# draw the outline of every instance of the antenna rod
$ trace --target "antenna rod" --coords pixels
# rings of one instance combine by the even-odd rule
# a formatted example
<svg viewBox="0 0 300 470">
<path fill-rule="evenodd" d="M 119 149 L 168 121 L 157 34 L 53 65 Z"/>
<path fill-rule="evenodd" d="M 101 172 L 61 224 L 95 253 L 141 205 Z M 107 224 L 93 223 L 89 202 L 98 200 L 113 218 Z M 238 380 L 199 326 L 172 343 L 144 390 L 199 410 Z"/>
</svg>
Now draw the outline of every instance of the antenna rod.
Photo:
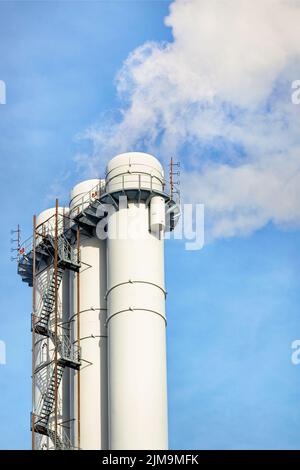
<svg viewBox="0 0 300 470">
<path fill-rule="evenodd" d="M 170 195 L 172 199 L 173 196 L 173 190 L 174 186 L 173 181 L 173 159 L 171 156 L 170 165 Z"/>
</svg>

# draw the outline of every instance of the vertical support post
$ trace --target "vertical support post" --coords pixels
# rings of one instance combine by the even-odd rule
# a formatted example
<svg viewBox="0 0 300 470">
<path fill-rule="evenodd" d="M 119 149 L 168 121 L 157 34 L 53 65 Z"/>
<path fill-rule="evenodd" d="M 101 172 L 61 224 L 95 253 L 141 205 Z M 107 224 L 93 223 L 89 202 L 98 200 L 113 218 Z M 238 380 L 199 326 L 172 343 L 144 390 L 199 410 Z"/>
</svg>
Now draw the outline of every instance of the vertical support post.
<svg viewBox="0 0 300 470">
<path fill-rule="evenodd" d="M 77 341 L 78 349 L 80 352 L 80 272 L 78 269 L 77 276 Z M 80 369 L 78 369 L 77 376 L 77 423 L 78 449 L 80 449 L 80 427 L 81 429 L 80 422 Z M 80 231 L 78 227 L 77 232 L 77 254 L 78 264 L 80 261 Z"/>
<path fill-rule="evenodd" d="M 56 449 L 57 442 L 58 420 L 58 352 L 57 348 L 58 342 L 58 199 L 56 199 L 55 212 L 55 240 L 54 249 L 55 247 L 54 254 L 54 269 L 55 291 L 55 352 L 54 356 L 55 356 L 54 360 L 55 366 L 55 385 L 54 389 L 55 393 L 55 408 L 54 412 L 55 416 L 55 440 L 54 444 Z"/>
<path fill-rule="evenodd" d="M 35 372 L 36 350 L 35 325 L 36 321 L 36 214 L 33 217 L 33 296 L 32 319 L 32 416 L 31 414 L 32 420 L 31 424 L 32 428 L 32 450 L 35 450 L 35 389 Z M 18 227 L 18 240 L 19 238 L 19 225 Z"/>
<path fill-rule="evenodd" d="M 170 165 L 170 195 L 172 199 L 173 196 L 173 191 L 174 187 L 173 178 L 173 159 L 171 156 Z"/>
<path fill-rule="evenodd" d="M 18 243 L 17 241 L 18 245 L 17 246 L 18 252 L 18 256 L 19 254 L 21 243 L 21 233 L 20 226 L 18 223 L 17 234 Z"/>
</svg>

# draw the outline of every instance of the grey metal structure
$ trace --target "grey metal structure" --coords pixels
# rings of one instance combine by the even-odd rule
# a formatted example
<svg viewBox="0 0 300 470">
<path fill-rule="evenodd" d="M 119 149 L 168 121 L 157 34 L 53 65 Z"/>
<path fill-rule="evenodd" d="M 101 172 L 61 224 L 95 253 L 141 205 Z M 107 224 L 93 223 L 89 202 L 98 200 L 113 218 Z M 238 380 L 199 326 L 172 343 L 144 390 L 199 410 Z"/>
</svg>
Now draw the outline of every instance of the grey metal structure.
<svg viewBox="0 0 300 470">
<path fill-rule="evenodd" d="M 42 338 L 46 338 L 46 342 L 42 343 L 46 348 L 45 359 L 38 363 L 34 371 L 33 382 L 39 382 L 41 395 L 32 412 L 32 431 L 37 434 L 49 437 L 52 442 L 52 448 L 59 449 L 68 449 L 72 446 L 63 425 L 59 426 L 59 431 L 54 429 L 53 418 L 57 391 L 66 368 L 76 369 L 80 368 L 80 351 L 77 345 L 70 344 L 70 328 L 68 324 L 63 324 L 62 319 L 63 312 L 60 312 L 58 328 L 55 328 L 55 308 L 56 300 L 62 279 L 66 270 L 78 272 L 80 267 L 80 260 L 75 247 L 71 245 L 65 235 L 66 217 L 59 213 L 57 235 L 56 237 L 54 228 L 55 222 L 53 216 L 36 228 L 36 234 L 25 242 L 19 249 L 18 272 L 24 282 L 30 286 L 34 286 L 34 276 L 39 278 L 41 295 L 36 310 L 32 315 L 32 332 L 37 344 L 41 343 Z M 55 250 L 57 251 L 57 267 L 54 266 Z"/>
</svg>

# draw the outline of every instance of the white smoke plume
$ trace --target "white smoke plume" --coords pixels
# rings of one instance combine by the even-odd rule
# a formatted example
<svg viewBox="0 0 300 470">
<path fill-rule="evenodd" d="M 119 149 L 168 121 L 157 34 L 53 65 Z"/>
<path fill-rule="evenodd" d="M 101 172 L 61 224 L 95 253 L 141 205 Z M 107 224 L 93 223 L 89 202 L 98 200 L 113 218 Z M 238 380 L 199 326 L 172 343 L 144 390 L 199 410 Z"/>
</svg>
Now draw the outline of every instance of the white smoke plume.
<svg viewBox="0 0 300 470">
<path fill-rule="evenodd" d="M 172 29 L 173 41 L 165 43 L 148 42 L 132 52 L 123 65 L 116 80 L 120 105 L 119 116 L 87 129 L 84 136 L 93 143 L 93 155 L 88 157 L 89 168 L 98 168 L 102 161 L 122 151 L 139 150 L 152 152 L 167 163 L 171 155 L 182 162 L 182 192 L 184 200 L 204 203 L 206 208 L 207 229 L 211 238 L 229 237 L 251 233 L 271 222 L 279 226 L 300 226 L 300 107 L 291 102 L 292 82 L 300 78 L 300 0 L 175 0 L 170 6 L 170 12 L 164 23 Z M 77 161 L 86 160 L 82 155 Z"/>
</svg>

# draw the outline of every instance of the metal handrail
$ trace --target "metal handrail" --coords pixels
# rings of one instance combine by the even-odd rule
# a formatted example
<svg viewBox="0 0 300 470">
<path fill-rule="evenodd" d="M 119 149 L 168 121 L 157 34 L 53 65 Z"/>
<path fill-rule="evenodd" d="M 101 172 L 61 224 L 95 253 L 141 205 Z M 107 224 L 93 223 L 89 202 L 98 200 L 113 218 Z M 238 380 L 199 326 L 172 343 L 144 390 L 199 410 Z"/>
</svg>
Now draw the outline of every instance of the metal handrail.
<svg viewBox="0 0 300 470">
<path fill-rule="evenodd" d="M 80 212 L 84 212 L 85 207 L 95 201 L 100 199 L 102 195 L 110 192 L 109 187 L 114 179 L 121 176 L 122 178 L 122 189 L 125 190 L 125 183 L 128 184 L 132 179 L 132 182 L 136 183 L 136 178 L 132 178 L 133 175 L 138 176 L 138 190 L 147 189 L 153 190 L 153 185 L 154 183 L 162 185 L 162 190 L 166 192 L 166 182 L 162 181 L 158 176 L 148 173 L 140 172 L 136 172 L 126 173 L 117 175 L 111 178 L 104 184 L 100 182 L 87 192 L 83 194 L 74 208 L 71 209 L 67 217 L 71 219 L 78 215 Z M 55 214 L 54 214 L 37 227 L 42 231 L 37 235 L 41 237 L 53 235 L 55 229 L 54 224 L 51 224 L 51 220 L 54 220 Z M 19 249 L 19 256 L 29 254 L 33 248 L 33 235 L 21 243 Z M 61 232 L 60 238 L 64 234 L 65 230 L 64 223 L 66 215 L 62 214 L 59 214 L 58 231 Z M 142 181 L 149 179 L 149 181 Z"/>
<path fill-rule="evenodd" d="M 71 218 L 77 216 L 80 212 L 84 212 L 85 205 L 90 203 L 98 199 L 99 200 L 101 196 L 109 192 L 109 186 L 113 179 L 117 178 L 121 176 L 122 178 L 122 184 L 123 190 L 125 189 L 124 185 L 125 181 L 125 176 L 138 175 L 139 179 L 139 190 L 144 189 L 149 189 L 148 183 L 150 185 L 150 189 L 153 190 L 153 180 L 155 180 L 157 184 L 161 184 L 164 192 L 166 188 L 166 183 L 157 176 L 143 172 L 139 172 L 135 172 L 119 174 L 113 177 L 107 181 L 104 185 L 100 182 L 90 190 L 83 194 L 78 203 L 76 203 L 75 207 L 70 210 L 69 215 Z M 143 177 L 142 179 L 143 174 L 146 178 L 149 177 L 149 182 L 143 186 Z M 133 182 L 136 183 L 136 179 L 132 179 Z M 126 182 L 128 184 L 128 177 Z"/>
</svg>

